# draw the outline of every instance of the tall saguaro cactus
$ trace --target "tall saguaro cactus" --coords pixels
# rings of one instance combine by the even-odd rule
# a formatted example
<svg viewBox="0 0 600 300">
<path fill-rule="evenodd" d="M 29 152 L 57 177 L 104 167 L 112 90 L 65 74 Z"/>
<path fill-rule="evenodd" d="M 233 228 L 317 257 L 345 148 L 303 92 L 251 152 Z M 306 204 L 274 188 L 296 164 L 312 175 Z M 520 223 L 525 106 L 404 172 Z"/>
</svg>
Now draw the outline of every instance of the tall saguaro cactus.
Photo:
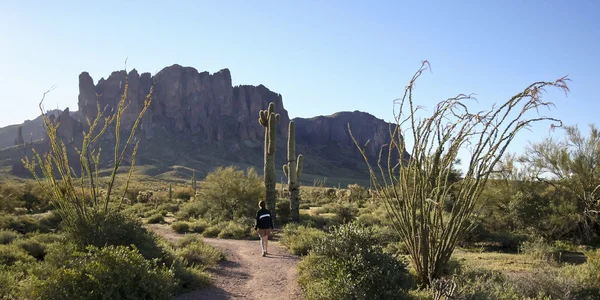
<svg viewBox="0 0 600 300">
<path fill-rule="evenodd" d="M 294 122 L 290 120 L 288 130 L 288 163 L 282 166 L 285 175 L 288 179 L 288 188 L 290 195 L 290 206 L 292 222 L 299 222 L 299 208 L 300 204 L 299 185 L 299 178 L 302 172 L 303 160 L 303 156 L 299 154 L 296 161 L 295 152 L 295 129 Z"/>
<path fill-rule="evenodd" d="M 277 219 L 275 210 L 276 204 L 276 183 L 275 164 L 276 138 L 276 127 L 281 115 L 274 113 L 274 104 L 272 101 L 269 105 L 267 110 L 261 110 L 259 113 L 259 123 L 265 127 L 264 160 L 264 179 L 266 191 L 265 201 L 271 212 L 273 220 Z"/>
</svg>

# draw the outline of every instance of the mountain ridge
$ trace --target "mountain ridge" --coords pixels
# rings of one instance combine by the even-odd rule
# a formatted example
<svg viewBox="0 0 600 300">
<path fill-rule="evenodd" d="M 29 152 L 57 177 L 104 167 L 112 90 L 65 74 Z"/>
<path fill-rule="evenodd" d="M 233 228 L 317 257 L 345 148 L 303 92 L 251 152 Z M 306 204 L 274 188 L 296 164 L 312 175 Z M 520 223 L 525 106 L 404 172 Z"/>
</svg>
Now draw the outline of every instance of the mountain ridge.
<svg viewBox="0 0 600 300">
<path fill-rule="evenodd" d="M 199 174 L 208 172 L 208 161 L 245 166 L 253 166 L 262 171 L 262 153 L 264 129 L 257 121 L 259 111 L 266 108 L 270 102 L 275 102 L 275 111 L 281 115 L 277 130 L 276 165 L 283 165 L 286 160 L 287 129 L 290 118 L 283 102 L 283 96 L 262 85 L 232 85 L 231 72 L 227 67 L 211 74 L 206 71 L 200 72 L 192 67 L 175 64 L 162 69 L 153 76 L 149 72 L 139 73 L 136 69 L 115 71 L 106 78 L 102 77 L 95 83 L 89 72 L 82 72 L 79 76 L 78 111 L 54 112 L 56 118 L 62 118 L 60 129 L 62 137 L 74 139 L 87 122 L 86 118 L 93 119 L 97 113 L 97 102 L 102 108 L 114 109 L 124 92 L 126 81 L 128 85 L 127 97 L 129 106 L 122 119 L 124 128 L 130 128 L 143 106 L 143 102 L 151 87 L 154 87 L 152 103 L 142 119 L 138 135 L 141 140 L 140 149 L 140 164 L 155 165 L 164 168 L 175 165 L 185 165 L 206 169 Z M 367 151 L 370 156 L 376 155 L 380 147 L 389 140 L 389 123 L 365 112 L 355 111 L 344 111 L 325 116 L 317 116 L 309 118 L 294 118 L 296 129 L 297 152 L 305 155 L 305 172 L 307 176 L 340 177 L 368 180 L 368 174 L 364 160 L 349 135 L 347 126 L 349 122 L 354 135 L 362 145 L 369 139 Z M 19 124 L 0 128 L 0 148 L 6 148 L 17 137 L 15 131 Z M 37 128 L 32 120 L 27 127 L 23 125 L 23 135 L 43 137 L 41 122 L 37 117 Z M 0 165 L 15 165 L 15 158 L 0 149 Z"/>
</svg>

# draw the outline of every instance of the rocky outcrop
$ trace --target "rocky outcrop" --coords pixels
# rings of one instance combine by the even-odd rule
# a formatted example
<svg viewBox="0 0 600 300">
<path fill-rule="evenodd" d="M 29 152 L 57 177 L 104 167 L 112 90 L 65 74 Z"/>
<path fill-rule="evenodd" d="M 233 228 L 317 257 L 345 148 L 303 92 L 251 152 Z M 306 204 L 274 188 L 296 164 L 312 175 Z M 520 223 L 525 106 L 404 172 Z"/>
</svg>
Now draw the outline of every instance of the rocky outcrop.
<svg viewBox="0 0 600 300">
<path fill-rule="evenodd" d="M 281 96 L 262 85 L 254 86 L 247 85 L 233 86 L 230 71 L 226 68 L 212 74 L 176 64 L 165 68 L 153 76 L 149 73 L 140 73 L 136 70 L 115 72 L 95 83 L 89 73 L 83 71 L 79 76 L 78 112 L 74 113 L 68 109 L 51 116 L 51 121 L 60 123 L 57 133 L 60 137 L 68 141 L 76 140 L 88 123 L 96 118 L 99 107 L 102 114 L 114 113 L 128 83 L 126 103 L 127 107 L 121 119 L 122 129 L 129 130 L 143 108 L 145 99 L 153 87 L 152 104 L 144 115 L 138 133 L 143 151 L 138 154 L 138 164 L 160 164 L 164 167 L 175 165 L 192 166 L 196 163 L 202 166 L 228 163 L 261 166 L 264 129 L 258 122 L 259 111 L 267 108 L 270 102 L 274 102 L 276 113 L 280 114 L 280 124 L 288 124 L 290 120 Z M 364 161 L 348 132 L 348 122 L 359 143 L 363 146 L 368 140 L 367 153 L 371 156 L 376 156 L 380 148 L 389 141 L 389 124 L 367 113 L 355 111 L 337 113 L 333 115 L 310 118 L 296 118 L 296 146 L 298 154 L 306 154 L 305 172 L 327 176 L 334 170 L 343 177 L 351 171 L 360 176 L 364 176 Z M 287 160 L 285 148 L 287 137 L 287 126 L 277 126 L 277 148 L 275 160 L 278 171 Z M 40 120 L 35 122 L 36 133 L 31 136 L 45 136 Z M 25 124 L 22 133 L 28 134 L 33 131 L 32 125 Z M 9 130 L 12 139 L 19 134 L 14 128 Z M 105 142 L 115 137 L 109 129 Z M 0 138 L 3 133 L 0 127 Z"/>
<path fill-rule="evenodd" d="M 378 155 L 381 146 L 388 143 L 390 139 L 390 134 L 389 132 L 391 124 L 372 115 L 364 112 L 355 111 L 353 112 L 341 112 L 328 116 L 321 116 L 310 118 L 295 118 L 296 128 L 296 137 L 299 143 L 306 147 L 305 151 L 316 147 L 320 145 L 335 144 L 342 146 L 357 148 L 348 130 L 349 123 L 353 135 L 361 147 L 368 143 L 365 148 L 369 156 Z"/>
<path fill-rule="evenodd" d="M 152 104 L 142 120 L 141 130 L 147 138 L 151 138 L 156 128 L 161 128 L 169 132 L 194 135 L 195 139 L 212 143 L 222 143 L 235 139 L 242 141 L 262 139 L 264 132 L 256 124 L 259 110 L 265 108 L 271 102 L 275 102 L 277 112 L 281 114 L 282 122 L 289 122 L 289 117 L 283 106 L 282 97 L 263 86 L 233 86 L 230 72 L 227 68 L 215 73 L 199 72 L 195 68 L 174 65 L 165 68 L 152 77 L 149 73 L 138 74 L 135 69 L 127 74 L 123 71 L 112 73 L 107 79 L 101 78 L 95 86 L 93 80 L 86 71 L 79 76 L 79 107 L 82 117 L 93 119 L 97 112 L 97 105 L 99 101 L 101 109 L 115 109 L 124 91 L 126 79 L 129 83 L 127 98 L 128 107 L 123 117 L 123 126 L 128 129 L 136 119 L 153 84 Z M 281 128 L 278 133 L 283 134 Z"/>
</svg>

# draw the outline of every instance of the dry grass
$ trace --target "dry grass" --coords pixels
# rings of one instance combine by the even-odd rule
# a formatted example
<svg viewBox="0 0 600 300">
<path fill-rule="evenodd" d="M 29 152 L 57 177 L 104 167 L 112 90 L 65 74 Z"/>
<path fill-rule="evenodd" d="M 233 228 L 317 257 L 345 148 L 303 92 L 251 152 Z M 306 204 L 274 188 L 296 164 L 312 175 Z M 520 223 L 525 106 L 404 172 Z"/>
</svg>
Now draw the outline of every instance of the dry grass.
<svg viewBox="0 0 600 300">
<path fill-rule="evenodd" d="M 530 272 L 537 268 L 544 267 L 541 262 L 533 260 L 529 256 L 521 254 L 514 254 L 494 252 L 485 252 L 471 251 L 463 249 L 456 249 L 451 257 L 463 264 L 467 264 L 474 267 L 494 271 L 498 271 L 506 274 Z"/>
</svg>

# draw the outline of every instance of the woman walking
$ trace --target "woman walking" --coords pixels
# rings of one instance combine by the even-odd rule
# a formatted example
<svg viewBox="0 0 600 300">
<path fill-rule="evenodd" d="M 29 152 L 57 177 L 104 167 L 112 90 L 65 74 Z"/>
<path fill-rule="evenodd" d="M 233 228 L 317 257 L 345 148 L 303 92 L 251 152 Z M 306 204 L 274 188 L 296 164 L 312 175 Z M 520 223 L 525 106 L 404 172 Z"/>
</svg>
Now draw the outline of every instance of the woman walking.
<svg viewBox="0 0 600 300">
<path fill-rule="evenodd" d="M 257 230 L 261 242 L 262 256 L 266 256 L 267 252 L 268 244 L 268 237 L 270 233 L 273 228 L 273 224 L 270 211 L 265 208 L 265 201 L 260 201 L 259 204 L 260 209 L 257 211 L 256 218 L 255 230 Z"/>
</svg>

